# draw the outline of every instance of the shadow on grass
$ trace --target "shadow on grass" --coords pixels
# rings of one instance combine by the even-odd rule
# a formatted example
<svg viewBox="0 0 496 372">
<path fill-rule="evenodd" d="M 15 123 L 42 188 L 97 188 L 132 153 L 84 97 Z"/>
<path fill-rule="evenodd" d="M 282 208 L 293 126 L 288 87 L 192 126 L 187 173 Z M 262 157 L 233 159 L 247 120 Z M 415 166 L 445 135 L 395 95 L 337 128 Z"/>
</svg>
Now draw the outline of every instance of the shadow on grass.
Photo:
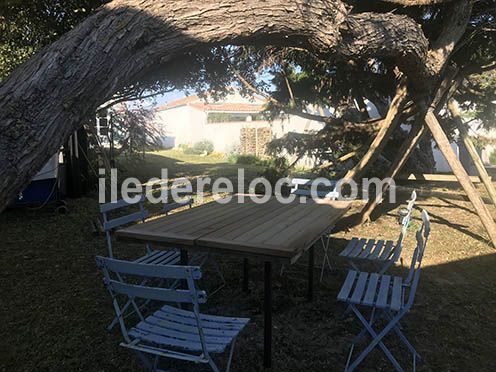
<svg viewBox="0 0 496 372">
<path fill-rule="evenodd" d="M 105 328 L 113 317 L 112 306 L 94 262 L 95 253 L 105 254 L 103 238 L 96 242 L 88 223 L 97 213 L 97 203 L 91 199 L 69 201 L 70 214 L 62 216 L 46 213 L 31 214 L 21 210 L 10 211 L 0 216 L 2 300 L 1 313 L 2 351 L 0 358 L 0 370 L 58 370 L 62 365 L 65 370 L 140 371 L 140 363 L 126 350 L 118 346 L 121 339 L 118 329 L 108 334 Z M 418 366 L 419 371 L 474 370 L 494 370 L 496 311 L 494 296 L 496 289 L 496 254 L 487 254 L 488 250 L 481 242 L 468 237 L 469 244 L 461 246 L 459 238 L 467 232 L 450 233 L 455 226 L 445 224 L 444 219 L 451 215 L 452 207 L 443 212 L 443 206 L 438 206 L 440 217 L 434 216 L 432 238 L 427 249 L 420 285 L 413 311 L 404 318 L 405 331 L 424 359 Z M 346 273 L 346 265 L 335 257 L 350 239 L 341 232 L 332 242 L 334 272 L 325 274 L 322 284 L 317 281 L 319 270 L 315 270 L 316 284 L 315 300 L 311 303 L 306 302 L 307 277 L 306 254 L 281 276 L 274 269 L 274 370 L 297 371 L 342 370 L 344 366 L 351 337 L 359 331 L 359 325 L 352 316 L 344 316 L 344 307 L 335 300 Z M 252 261 L 250 295 L 241 291 L 242 261 L 232 257 L 221 257 L 220 262 L 228 283 L 227 287 L 209 300 L 203 311 L 214 314 L 249 316 L 253 321 L 239 338 L 234 359 L 233 371 L 261 371 L 263 348 L 263 264 Z M 398 227 L 392 208 L 388 208 L 384 217 L 369 225 L 369 230 L 353 229 L 349 235 L 375 236 L 382 234 L 394 239 Z M 390 366 L 380 351 L 374 351 L 362 366 L 363 371 L 391 370 Z M 405 368 L 411 361 L 394 335 L 385 341 Z M 117 244 L 116 251 L 119 257 L 135 257 L 142 252 L 142 247 Z M 202 285 L 208 289 L 216 287 L 216 275 L 207 267 Z M 189 364 L 173 363 L 174 371 L 207 370 Z M 413 248 L 409 240 L 404 252 L 405 266 Z M 322 249 L 316 248 L 316 264 L 322 263 Z M 394 272 L 405 276 L 405 268 L 399 267 Z M 459 256 L 444 256 L 443 248 Z M 440 240 L 441 232 L 446 232 L 446 240 Z"/>
</svg>

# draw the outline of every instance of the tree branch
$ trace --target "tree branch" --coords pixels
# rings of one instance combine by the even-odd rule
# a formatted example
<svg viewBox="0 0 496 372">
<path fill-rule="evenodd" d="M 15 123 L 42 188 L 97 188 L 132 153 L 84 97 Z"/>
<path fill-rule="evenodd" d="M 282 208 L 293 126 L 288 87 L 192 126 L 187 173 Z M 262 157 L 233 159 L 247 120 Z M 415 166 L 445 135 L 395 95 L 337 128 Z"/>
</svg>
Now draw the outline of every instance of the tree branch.
<svg viewBox="0 0 496 372">
<path fill-rule="evenodd" d="M 7 205 L 66 140 L 100 105 L 132 82 L 140 81 L 147 73 L 187 53 L 218 45 L 268 45 L 301 47 L 319 55 L 344 60 L 360 60 L 372 58 L 382 58 L 395 63 L 420 87 L 428 83 L 432 74 L 425 62 L 429 44 L 419 25 L 409 17 L 395 14 L 369 13 L 351 14 L 343 0 L 302 0 L 284 1 L 278 0 L 250 1 L 250 7 L 238 0 L 181 0 L 167 1 L 145 0 L 114 0 L 101 7 L 91 16 L 51 45 L 41 50 L 0 84 L 0 212 Z"/>
<path fill-rule="evenodd" d="M 138 96 L 131 94 L 125 96 L 121 96 L 114 99 L 106 103 L 102 106 L 99 107 L 100 110 L 105 110 L 111 108 L 111 107 L 120 103 L 127 102 L 142 100 L 155 97 L 159 95 L 165 94 L 174 91 L 175 88 L 171 88 L 169 89 L 161 90 L 147 95 L 143 95 L 143 94 L 145 90 L 142 91 Z"/>
</svg>

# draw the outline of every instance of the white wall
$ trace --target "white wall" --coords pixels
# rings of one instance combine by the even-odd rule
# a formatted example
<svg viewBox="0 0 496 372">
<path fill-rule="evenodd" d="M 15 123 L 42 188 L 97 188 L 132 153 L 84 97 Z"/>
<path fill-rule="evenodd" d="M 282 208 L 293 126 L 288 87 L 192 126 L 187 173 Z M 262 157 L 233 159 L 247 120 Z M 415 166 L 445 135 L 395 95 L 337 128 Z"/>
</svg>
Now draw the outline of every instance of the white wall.
<svg viewBox="0 0 496 372">
<path fill-rule="evenodd" d="M 215 151 L 227 153 L 240 146 L 240 134 L 241 128 L 248 127 L 255 128 L 270 127 L 269 123 L 265 121 L 241 122 L 207 123 L 207 117 L 206 113 L 193 107 L 185 106 L 164 111 L 158 112 L 156 116 L 156 121 L 161 125 L 168 137 L 175 137 L 175 148 L 182 144 L 191 145 L 203 140 L 208 140 L 213 143 Z"/>
<path fill-rule="evenodd" d="M 437 147 L 434 141 L 432 141 L 433 154 L 435 162 L 435 168 L 436 172 L 449 173 L 451 172 L 451 168 L 447 162 L 444 156 L 441 152 Z M 457 144 L 455 143 L 451 143 L 451 146 L 457 157 L 459 157 L 459 148 Z"/>
<path fill-rule="evenodd" d="M 181 144 L 187 144 L 191 145 L 201 140 L 203 131 L 203 124 L 206 119 L 206 115 L 201 111 L 187 106 L 183 106 L 168 110 L 159 112 L 157 112 L 155 120 L 161 126 L 167 137 L 174 137 L 174 142 L 176 147 Z"/>
<path fill-rule="evenodd" d="M 226 153 L 229 153 L 240 146 L 240 137 L 242 128 L 262 128 L 271 126 L 267 121 L 253 121 L 251 122 L 239 122 L 211 123 L 205 125 L 205 129 L 204 136 L 214 144 L 215 151 Z"/>
<path fill-rule="evenodd" d="M 215 151 L 227 153 L 233 150 L 240 145 L 240 137 L 241 129 L 247 127 L 256 128 L 271 127 L 274 138 L 279 138 L 289 132 L 295 132 L 302 133 L 313 130 L 318 130 L 322 128 L 324 124 L 295 116 L 291 116 L 271 122 L 265 121 L 259 121 L 212 123 L 207 123 L 207 114 L 201 110 L 197 108 L 186 105 L 158 112 L 156 115 L 156 121 L 160 124 L 168 137 L 174 137 L 174 145 L 177 147 L 182 144 L 192 145 L 201 140 L 210 140 L 214 145 Z M 222 102 L 237 103 L 261 103 L 262 99 L 255 100 L 243 97 L 238 92 L 234 92 L 226 97 Z M 329 113 L 319 111 L 315 114 L 325 115 Z"/>
</svg>

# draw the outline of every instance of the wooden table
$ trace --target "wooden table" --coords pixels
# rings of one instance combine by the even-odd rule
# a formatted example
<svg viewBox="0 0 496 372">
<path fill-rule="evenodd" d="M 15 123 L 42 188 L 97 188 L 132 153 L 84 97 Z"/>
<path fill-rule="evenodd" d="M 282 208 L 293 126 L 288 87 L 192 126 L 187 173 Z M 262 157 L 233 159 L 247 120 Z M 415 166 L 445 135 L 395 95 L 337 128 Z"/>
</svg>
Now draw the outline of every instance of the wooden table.
<svg viewBox="0 0 496 372">
<path fill-rule="evenodd" d="M 248 258 L 264 262 L 264 367 L 271 368 L 272 328 L 272 262 L 291 264 L 297 261 L 305 251 L 309 249 L 309 268 L 308 297 L 310 301 L 313 296 L 314 244 L 326 232 L 330 230 L 349 208 L 350 203 L 341 201 L 328 201 L 316 202 L 308 198 L 304 204 L 296 200 L 288 204 L 282 204 L 272 197 L 267 203 L 257 204 L 246 196 L 243 203 L 239 203 L 236 195 L 230 202 L 224 204 L 213 202 L 181 212 L 117 231 L 116 235 L 120 239 L 139 241 L 145 241 L 168 248 L 181 248 L 182 263 L 187 264 L 187 251 L 205 251 L 215 254 L 227 254 L 238 255 L 244 258 L 244 289 L 248 287 Z"/>
</svg>

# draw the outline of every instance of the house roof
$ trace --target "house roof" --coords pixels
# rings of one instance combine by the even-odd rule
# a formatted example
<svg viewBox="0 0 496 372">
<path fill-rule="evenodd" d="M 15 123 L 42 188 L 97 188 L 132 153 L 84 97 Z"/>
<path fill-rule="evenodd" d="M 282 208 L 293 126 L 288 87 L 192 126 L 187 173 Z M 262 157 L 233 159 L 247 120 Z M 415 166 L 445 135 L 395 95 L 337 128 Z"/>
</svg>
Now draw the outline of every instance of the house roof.
<svg viewBox="0 0 496 372">
<path fill-rule="evenodd" d="M 175 100 L 156 108 L 157 112 L 163 111 L 184 106 L 189 106 L 205 112 L 230 112 L 253 113 L 257 113 L 263 111 L 266 101 L 263 99 L 258 97 L 254 97 L 254 103 L 248 102 L 245 103 L 241 102 L 214 102 L 210 103 L 205 101 L 197 95 L 192 95 Z"/>
<path fill-rule="evenodd" d="M 219 103 L 207 104 L 200 102 L 198 103 L 193 103 L 189 106 L 191 106 L 206 112 L 230 112 L 253 113 L 257 113 L 263 111 L 264 105 L 260 104 L 238 103 Z"/>
<path fill-rule="evenodd" d="M 197 101 L 200 101 L 200 98 L 196 95 L 191 95 L 193 96 L 188 96 L 178 99 L 172 101 L 163 105 L 157 107 L 155 111 L 162 111 L 177 107 L 184 106 Z"/>
</svg>

